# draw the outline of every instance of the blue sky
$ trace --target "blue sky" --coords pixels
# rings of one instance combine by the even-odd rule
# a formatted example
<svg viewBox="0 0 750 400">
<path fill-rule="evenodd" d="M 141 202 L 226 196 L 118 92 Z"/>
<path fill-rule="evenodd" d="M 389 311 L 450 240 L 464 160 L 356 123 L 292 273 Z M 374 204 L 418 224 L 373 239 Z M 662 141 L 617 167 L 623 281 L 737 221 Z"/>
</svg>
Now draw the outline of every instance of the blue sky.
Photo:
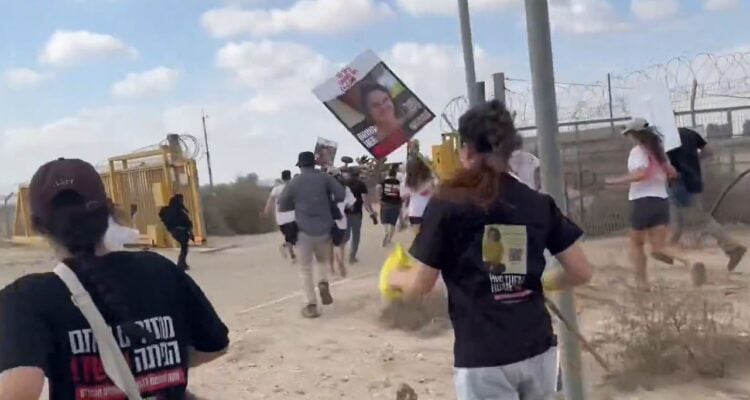
<svg viewBox="0 0 750 400">
<path fill-rule="evenodd" d="M 200 109 L 208 112 L 216 174 L 221 182 L 241 174 L 255 171 L 266 177 L 275 176 L 280 169 L 290 167 L 297 152 L 309 148 L 318 135 L 339 141 L 342 153 L 364 153 L 309 92 L 311 88 L 366 48 L 373 48 L 436 111 L 464 89 L 454 0 L 4 0 L 0 42 L 0 168 L 7 172 L 0 176 L 0 193 L 25 180 L 42 161 L 58 156 L 78 156 L 94 162 L 159 141 L 168 130 L 200 135 Z M 604 79 L 607 72 L 624 73 L 675 57 L 750 48 L 750 30 L 746 23 L 750 3 L 736 0 L 551 0 L 556 74 L 559 81 L 590 82 Z M 513 78 L 528 78 L 526 39 L 521 0 L 471 0 L 479 78 L 489 79 L 490 72 L 504 71 Z M 437 141 L 438 124 L 434 123 L 421 136 L 427 143 Z M 129 75 L 138 73 L 116 91 L 112 87 Z M 221 53 L 233 44 L 236 52 Z"/>
</svg>

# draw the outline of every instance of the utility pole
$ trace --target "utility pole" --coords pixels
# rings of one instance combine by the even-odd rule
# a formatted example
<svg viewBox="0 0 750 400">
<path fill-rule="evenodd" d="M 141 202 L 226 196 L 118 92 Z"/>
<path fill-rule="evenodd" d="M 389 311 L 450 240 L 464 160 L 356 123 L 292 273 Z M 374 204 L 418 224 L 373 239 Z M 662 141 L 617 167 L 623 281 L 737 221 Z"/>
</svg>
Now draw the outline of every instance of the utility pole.
<svg viewBox="0 0 750 400">
<path fill-rule="evenodd" d="M 548 0 L 525 0 L 525 5 L 532 84 L 539 151 L 541 162 L 542 189 L 552 196 L 561 210 L 566 210 L 566 199 L 562 173 L 562 165 L 558 140 L 559 133 L 551 39 L 548 4 Z M 562 357 L 563 389 L 567 400 L 585 400 L 583 380 L 580 344 L 570 329 L 563 328 L 560 332 L 562 344 Z M 567 290 L 561 293 L 558 300 L 558 306 L 572 329 L 578 330 L 573 291 Z"/>
<path fill-rule="evenodd" d="M 609 73 L 607 74 L 608 96 L 609 106 L 610 124 L 613 135 L 615 132 L 615 126 L 613 110 L 613 100 L 611 80 L 611 74 Z"/>
<path fill-rule="evenodd" d="M 472 107 L 479 103 L 478 97 L 476 91 L 476 76 L 471 27 L 469 7 L 468 0 L 458 0 L 460 30 L 465 68 L 465 77 L 467 89 L 467 94 L 470 107 Z"/>
<path fill-rule="evenodd" d="M 204 138 L 205 145 L 206 151 L 206 156 L 208 169 L 209 179 L 209 185 L 213 193 L 214 185 L 211 160 L 210 156 L 210 152 L 208 138 L 206 123 L 206 119 L 209 117 L 202 111 L 202 119 Z"/>
<path fill-rule="evenodd" d="M 13 236 L 11 224 L 10 214 L 10 210 L 8 206 L 9 201 L 16 195 L 12 192 L 3 198 L 3 209 L 5 216 L 6 233 L 6 237 L 10 238 Z"/>
</svg>

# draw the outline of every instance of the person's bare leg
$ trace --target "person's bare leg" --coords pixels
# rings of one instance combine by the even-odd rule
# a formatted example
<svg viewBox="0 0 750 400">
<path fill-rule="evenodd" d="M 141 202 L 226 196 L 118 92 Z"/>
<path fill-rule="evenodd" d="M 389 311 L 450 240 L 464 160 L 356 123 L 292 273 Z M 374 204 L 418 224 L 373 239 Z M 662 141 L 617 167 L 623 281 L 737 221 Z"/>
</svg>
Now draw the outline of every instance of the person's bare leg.
<svg viewBox="0 0 750 400">
<path fill-rule="evenodd" d="M 335 252 L 335 247 L 332 243 L 330 246 L 329 253 L 329 267 L 332 275 L 335 275 L 336 271 L 335 270 L 335 259 L 336 261 Z"/>
<path fill-rule="evenodd" d="M 667 239 L 669 232 L 669 228 L 665 225 L 648 229 L 648 238 L 651 249 L 652 256 L 657 259 L 661 260 L 665 257 L 679 262 L 689 267 L 691 264 L 689 259 L 685 257 L 673 248 L 669 247 L 667 244 Z"/>
<path fill-rule="evenodd" d="M 648 281 L 647 274 L 647 259 L 644 247 L 645 245 L 645 238 L 646 234 L 645 231 L 631 231 L 629 237 L 629 253 L 630 259 L 633 264 L 635 271 L 636 284 L 639 286 L 646 286 Z"/>
<path fill-rule="evenodd" d="M 339 246 L 334 250 L 338 264 L 339 268 L 339 273 L 343 279 L 347 276 L 347 266 L 345 260 L 346 248 L 346 244 L 341 244 L 343 245 Z"/>
</svg>

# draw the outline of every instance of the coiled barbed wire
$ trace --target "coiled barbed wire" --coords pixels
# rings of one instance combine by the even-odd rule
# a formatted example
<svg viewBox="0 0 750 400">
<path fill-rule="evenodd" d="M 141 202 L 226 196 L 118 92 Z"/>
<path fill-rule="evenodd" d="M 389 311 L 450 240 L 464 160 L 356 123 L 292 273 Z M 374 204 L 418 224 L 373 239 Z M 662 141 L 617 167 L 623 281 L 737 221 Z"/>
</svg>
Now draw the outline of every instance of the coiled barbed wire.
<svg viewBox="0 0 750 400">
<path fill-rule="evenodd" d="M 202 150 L 201 141 L 193 135 L 185 134 L 177 134 L 179 138 L 178 139 L 184 158 L 189 159 L 193 159 L 197 161 L 201 160 L 205 154 Z M 158 149 L 168 144 L 167 138 L 157 143 L 139 148 L 135 149 L 130 153 L 140 153 Z M 107 160 L 96 163 L 96 168 L 101 171 L 105 171 L 109 168 L 109 164 Z"/>
<path fill-rule="evenodd" d="M 669 90 L 675 111 L 689 110 L 694 95 L 696 109 L 727 107 L 750 104 L 750 52 L 735 52 L 719 54 L 704 53 L 691 57 L 680 56 L 672 58 L 661 64 L 655 64 L 645 68 L 623 74 L 610 74 L 613 117 L 621 117 L 629 115 L 628 100 L 634 89 L 644 82 L 655 80 L 664 82 Z M 556 82 L 559 121 L 576 121 L 609 118 L 610 106 L 608 83 L 606 75 L 600 80 L 584 83 Z M 506 102 L 511 110 L 515 110 L 517 127 L 534 125 L 533 95 L 530 80 L 510 77 L 506 79 Z M 450 101 L 443 112 L 453 124 L 466 108 L 466 99 L 461 102 L 455 98 Z M 441 120 L 441 129 L 448 131 L 447 127 Z"/>
</svg>

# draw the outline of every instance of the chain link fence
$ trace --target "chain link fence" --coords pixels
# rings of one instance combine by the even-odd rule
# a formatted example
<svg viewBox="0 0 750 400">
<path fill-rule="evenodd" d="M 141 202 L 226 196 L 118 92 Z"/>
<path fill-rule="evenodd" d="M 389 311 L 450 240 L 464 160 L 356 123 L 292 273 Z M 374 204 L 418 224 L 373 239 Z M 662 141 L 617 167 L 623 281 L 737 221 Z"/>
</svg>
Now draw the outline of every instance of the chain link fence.
<svg viewBox="0 0 750 400">
<path fill-rule="evenodd" d="M 626 173 L 627 158 L 633 143 L 619 134 L 626 117 L 613 120 L 606 119 L 563 123 L 560 127 L 560 141 L 563 163 L 563 174 L 566 188 L 567 212 L 570 217 L 583 227 L 589 236 L 599 236 L 622 232 L 628 228 L 629 203 L 627 197 L 627 189 L 616 189 L 606 188 L 604 182 L 606 177 L 620 175 Z M 703 206 L 710 209 L 727 186 L 743 171 L 750 169 L 750 106 L 740 107 L 679 112 L 676 116 L 678 126 L 691 126 L 694 119 L 697 123 L 696 130 L 706 137 L 715 153 L 712 159 L 705 161 L 703 170 L 705 185 Z M 750 196 L 750 177 L 740 182 L 726 197 L 716 212 L 716 217 L 724 223 L 750 223 L 750 207 L 746 204 Z M 536 140 L 529 138 L 525 144 L 526 149 L 537 154 Z M 520 128 L 528 133 L 534 127 Z"/>
</svg>

